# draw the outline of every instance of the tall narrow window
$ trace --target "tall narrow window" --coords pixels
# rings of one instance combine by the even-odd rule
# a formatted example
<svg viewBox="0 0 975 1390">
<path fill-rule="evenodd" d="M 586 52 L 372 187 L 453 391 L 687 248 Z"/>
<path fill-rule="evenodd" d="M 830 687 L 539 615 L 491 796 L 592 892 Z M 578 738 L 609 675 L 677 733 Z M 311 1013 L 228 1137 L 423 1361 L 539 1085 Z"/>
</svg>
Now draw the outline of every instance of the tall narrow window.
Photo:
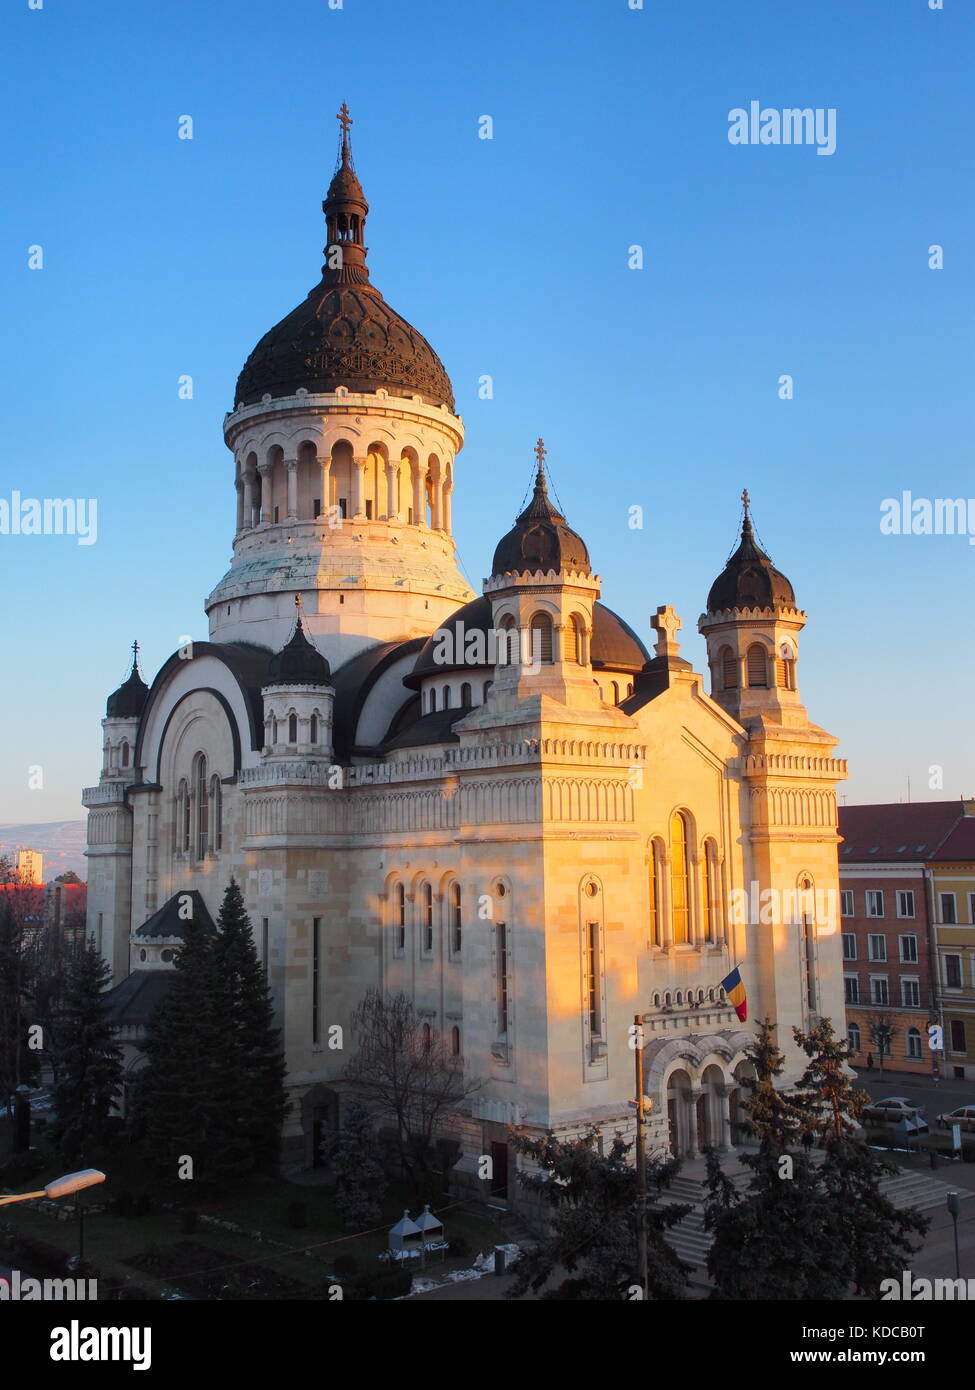
<svg viewBox="0 0 975 1390">
<path fill-rule="evenodd" d="M 317 744 L 319 740 L 319 718 L 317 713 L 312 713 L 310 720 L 309 742 L 313 745 Z"/>
<path fill-rule="evenodd" d="M 121 766 L 126 769 L 129 765 L 129 744 L 127 740 L 123 740 L 121 747 Z"/>
<path fill-rule="evenodd" d="M 663 842 L 656 839 L 651 842 L 648 866 L 649 890 L 649 937 L 651 944 L 661 948 L 663 944 L 663 926 L 661 902 L 661 894 L 662 886 L 661 877 Z"/>
<path fill-rule="evenodd" d="M 219 853 L 222 849 L 222 789 L 219 775 L 214 774 L 211 778 L 210 785 L 210 846 L 213 851 Z"/>
<path fill-rule="evenodd" d="M 451 688 L 448 686 L 443 686 L 443 700 L 442 707 L 445 711 L 451 707 Z"/>
<path fill-rule="evenodd" d="M 768 688 L 768 668 L 765 647 L 759 643 L 754 643 L 747 650 L 747 683 L 750 688 Z"/>
<path fill-rule="evenodd" d="M 472 703 L 472 693 L 470 683 L 464 682 L 461 687 L 461 704 L 462 708 L 469 708 Z"/>
<path fill-rule="evenodd" d="M 805 878 L 800 885 L 800 901 L 803 907 L 801 923 L 804 951 L 807 1003 L 809 1010 L 815 1012 L 818 1008 L 816 968 L 815 920 L 811 907 L 812 901 L 812 882 Z"/>
<path fill-rule="evenodd" d="M 461 1051 L 460 1029 L 456 1025 L 451 1028 L 451 1054 L 456 1057 L 460 1055 Z"/>
<path fill-rule="evenodd" d="M 431 883 L 424 883 L 421 896 L 423 919 L 423 948 L 426 953 L 432 953 L 433 947 L 433 895 Z"/>
<path fill-rule="evenodd" d="M 592 1038 L 599 1038 L 602 1034 L 600 947 L 599 922 L 588 922 L 587 927 L 587 991 L 590 1034 Z"/>
<path fill-rule="evenodd" d="M 500 922 L 496 926 L 497 1008 L 498 1036 L 503 1037 L 507 1034 L 509 1021 L 509 989 L 508 936 L 506 923 Z"/>
<path fill-rule="evenodd" d="M 690 915 L 688 873 L 688 844 L 687 821 L 683 812 L 675 812 L 671 822 L 671 891 L 673 938 L 675 943 L 689 942 Z"/>
<path fill-rule="evenodd" d="M 737 661 L 734 653 L 731 648 L 726 646 L 721 651 L 721 666 L 722 688 L 728 690 L 736 688 L 738 683 Z"/>
<path fill-rule="evenodd" d="M 716 844 L 709 840 L 705 847 L 704 882 L 706 938 L 711 943 L 717 941 L 720 932 L 718 883 L 717 872 L 718 868 Z"/>
<path fill-rule="evenodd" d="M 297 716 L 294 712 L 288 715 L 288 742 L 291 746 L 297 744 L 298 735 L 297 720 Z"/>
<path fill-rule="evenodd" d="M 551 617 L 546 613 L 539 612 L 533 615 L 530 624 L 530 661 L 551 664 L 553 660 L 553 629 Z"/>
<path fill-rule="evenodd" d="M 564 656 L 564 661 L 581 664 L 583 657 L 583 632 L 582 623 L 578 615 L 573 614 L 563 630 Z"/>
<path fill-rule="evenodd" d="M 421 1033 L 422 1046 L 424 1053 L 429 1052 L 431 1048 L 432 1038 L 432 1032 L 429 1023 L 423 1022 Z"/>
<path fill-rule="evenodd" d="M 615 680 L 610 683 L 611 695 L 611 703 L 618 706 L 620 700 L 619 685 Z"/>
<path fill-rule="evenodd" d="M 321 919 L 316 917 L 313 921 L 312 944 L 312 1039 L 313 1045 L 318 1045 L 320 1041 L 320 998 L 321 976 Z"/>
<path fill-rule="evenodd" d="M 795 690 L 794 657 L 792 650 L 787 643 L 782 643 L 779 649 L 779 654 L 776 661 L 776 684 L 781 688 L 788 690 Z"/>
<path fill-rule="evenodd" d="M 456 956 L 461 954 L 462 944 L 462 900 L 460 883 L 451 883 L 449 899 L 450 909 L 451 952 Z"/>
<path fill-rule="evenodd" d="M 206 856 L 209 846 L 209 789 L 206 757 L 201 753 L 197 759 L 196 793 L 197 805 L 197 860 L 203 860 Z"/>
<path fill-rule="evenodd" d="M 513 616 L 509 614 L 502 618 L 499 625 L 498 642 L 498 664 L 503 665 L 517 664 L 519 657 L 519 647 L 518 634 Z"/>
<path fill-rule="evenodd" d="M 406 901 L 405 888 L 402 883 L 398 883 L 395 890 L 396 936 L 396 949 L 401 952 L 405 950 L 406 922 Z"/>
</svg>

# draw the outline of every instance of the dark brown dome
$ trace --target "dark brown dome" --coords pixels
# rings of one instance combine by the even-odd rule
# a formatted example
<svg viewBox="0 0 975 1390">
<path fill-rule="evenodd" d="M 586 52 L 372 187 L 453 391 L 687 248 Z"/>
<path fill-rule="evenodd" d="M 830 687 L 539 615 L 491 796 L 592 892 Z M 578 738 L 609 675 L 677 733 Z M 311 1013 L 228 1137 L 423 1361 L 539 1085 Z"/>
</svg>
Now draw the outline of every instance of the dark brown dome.
<svg viewBox="0 0 975 1390">
<path fill-rule="evenodd" d="M 266 392 L 275 398 L 294 395 L 301 386 L 311 392 L 331 392 L 342 385 L 352 392 L 372 392 L 383 387 L 393 395 L 419 395 L 426 403 L 454 409 L 454 397 L 447 373 L 431 345 L 368 284 L 328 284 L 325 277 L 308 298 L 261 339 L 246 362 L 236 385 L 235 406 L 257 404 Z"/>
<path fill-rule="evenodd" d="M 487 642 L 487 635 L 492 625 L 492 604 L 487 596 L 473 600 L 453 613 L 427 641 L 421 650 L 411 673 L 406 677 L 404 684 L 418 689 L 422 678 L 464 668 L 462 659 L 452 665 L 435 661 L 435 653 L 443 642 L 442 633 L 448 632 L 453 635 L 449 650 L 462 657 L 470 632 L 484 633 L 486 653 L 490 651 Z M 642 670 L 650 655 L 637 635 L 618 615 L 597 601 L 593 610 L 593 632 L 591 646 L 592 668 L 636 673 Z"/>
<path fill-rule="evenodd" d="M 454 410 L 452 386 L 439 358 L 426 339 L 389 306 L 369 281 L 364 234 L 368 205 L 352 163 L 344 126 L 339 165 L 323 203 L 328 235 L 322 279 L 301 304 L 263 336 L 247 360 L 236 384 L 235 407 L 259 403 L 265 393 L 274 398 L 293 396 L 300 387 L 313 393 L 331 392 L 342 385 L 352 392 L 372 392 L 384 387 L 391 395 L 420 396 L 426 403 Z"/>
<path fill-rule="evenodd" d="M 516 521 L 515 525 L 499 542 L 493 559 L 492 576 L 567 570 L 591 574 L 588 551 L 580 536 L 569 527 L 549 498 L 544 471 L 540 465 L 537 475 L 532 500 Z"/>
<path fill-rule="evenodd" d="M 137 662 L 134 657 L 130 673 L 125 682 L 108 697 L 106 708 L 106 718 L 141 718 L 149 692 L 148 688 L 138 671 Z"/>
<path fill-rule="evenodd" d="M 264 686 L 328 685 L 330 681 L 330 669 L 327 661 L 305 635 L 299 616 L 294 632 L 286 645 L 270 658 Z"/>
<path fill-rule="evenodd" d="M 766 609 L 778 606 L 796 608 L 794 589 L 789 580 L 773 566 L 769 557 L 758 545 L 754 536 L 751 520 L 746 507 L 740 544 L 727 562 L 725 568 L 712 585 L 707 599 L 707 611 L 711 613 L 734 609 Z"/>
</svg>

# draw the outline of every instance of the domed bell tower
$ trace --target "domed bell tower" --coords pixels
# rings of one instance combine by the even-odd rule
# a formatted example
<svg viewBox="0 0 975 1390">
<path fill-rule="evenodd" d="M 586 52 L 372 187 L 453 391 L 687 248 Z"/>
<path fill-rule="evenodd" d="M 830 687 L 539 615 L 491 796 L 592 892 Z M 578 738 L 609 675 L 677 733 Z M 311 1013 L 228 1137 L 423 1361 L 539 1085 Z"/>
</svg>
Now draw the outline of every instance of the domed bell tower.
<svg viewBox="0 0 975 1390">
<path fill-rule="evenodd" d="M 540 438 L 536 444 L 537 470 L 532 498 L 495 550 L 491 579 L 485 580 L 484 593 L 491 601 L 497 660 L 493 690 L 494 702 L 510 703 L 529 695 L 546 695 L 566 705 L 592 710 L 602 705 L 593 679 L 590 651 L 593 628 L 593 606 L 600 593 L 599 579 L 592 574 L 587 547 L 550 500 L 544 465 L 546 451 Z"/>
<path fill-rule="evenodd" d="M 369 206 L 352 163 L 349 112 L 343 103 L 338 164 L 323 205 L 328 234 L 321 280 L 303 302 L 259 340 L 237 381 L 234 409 L 224 420 L 225 440 L 235 459 L 236 523 L 232 566 L 206 601 L 212 641 L 254 643 L 278 652 L 292 630 L 292 597 L 302 595 L 304 626 L 336 668 L 368 645 L 426 635 L 473 594 L 457 567 L 451 526 L 456 460 L 464 441 L 463 423 L 455 411 L 451 383 L 433 347 L 383 299 L 371 280 L 364 237 Z"/>
<path fill-rule="evenodd" d="M 808 723 L 807 713 L 800 701 L 797 678 L 798 635 L 806 623 L 806 614 L 797 608 L 792 584 L 773 564 L 755 538 L 747 490 L 742 493 L 743 517 L 740 542 L 709 591 L 706 613 L 699 618 L 699 631 L 706 637 L 713 699 L 745 727 L 759 721 L 798 729 Z"/>
</svg>

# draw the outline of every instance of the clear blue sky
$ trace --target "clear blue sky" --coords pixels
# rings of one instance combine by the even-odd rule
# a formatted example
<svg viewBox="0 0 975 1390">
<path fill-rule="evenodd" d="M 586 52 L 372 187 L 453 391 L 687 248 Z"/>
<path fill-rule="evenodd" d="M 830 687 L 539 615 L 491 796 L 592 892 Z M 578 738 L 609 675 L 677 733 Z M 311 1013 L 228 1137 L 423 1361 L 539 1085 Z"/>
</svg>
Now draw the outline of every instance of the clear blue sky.
<svg viewBox="0 0 975 1390">
<path fill-rule="evenodd" d="M 228 565 L 235 513 L 232 461 L 220 434 L 239 368 L 259 336 L 303 298 L 317 279 L 324 236 L 320 202 L 334 166 L 339 102 L 352 108 L 355 162 L 372 207 L 367 233 L 374 283 L 434 344 L 452 377 L 468 431 L 453 510 L 462 564 L 477 588 L 526 490 L 540 433 L 567 516 L 586 538 L 608 602 L 645 636 L 655 606 L 672 602 L 684 619 L 684 654 L 704 666 L 696 619 L 735 538 L 741 487 L 750 488 L 758 530 L 810 617 L 800 648 L 799 681 L 811 717 L 839 736 L 851 766 L 849 801 L 915 798 L 975 794 L 972 730 L 974 549 L 964 537 L 882 537 L 879 503 L 906 488 L 923 497 L 975 495 L 971 428 L 973 244 L 971 151 L 975 9 L 963 0 L 932 13 L 926 0 L 738 0 L 646 0 L 642 12 L 619 0 L 404 4 L 399 0 L 283 0 L 270 4 L 45 0 L 41 12 L 11 0 L 2 19 L 5 180 L 0 222 L 5 440 L 0 495 L 96 497 L 99 542 L 87 548 L 66 537 L 0 537 L 4 630 L 0 822 L 81 816 L 79 788 L 98 779 L 103 700 L 125 674 L 128 645 L 138 635 L 148 679 L 185 633 L 206 635 L 202 600 Z M 728 144 L 728 112 L 755 99 L 767 107 L 835 107 L 838 150 Z M 27 270 L 27 247 L 44 246 L 44 270 Z M 644 246 L 645 270 L 627 269 L 630 245 Z M 44 767 L 44 790 L 27 790 L 30 764 Z M 795 377 L 795 400 L 777 398 L 781 374 Z M 930 244 L 944 245 L 945 269 L 928 269 Z M 177 378 L 193 375 L 194 400 L 177 399 Z M 944 789 L 928 792 L 930 765 L 944 766 Z M 646 508 L 642 532 L 626 526 L 632 504 Z M 494 140 L 477 139 L 478 117 L 493 116 Z M 177 139 L 178 118 L 193 116 L 194 140 Z M 478 400 L 477 381 L 493 375 L 494 400 Z"/>
</svg>

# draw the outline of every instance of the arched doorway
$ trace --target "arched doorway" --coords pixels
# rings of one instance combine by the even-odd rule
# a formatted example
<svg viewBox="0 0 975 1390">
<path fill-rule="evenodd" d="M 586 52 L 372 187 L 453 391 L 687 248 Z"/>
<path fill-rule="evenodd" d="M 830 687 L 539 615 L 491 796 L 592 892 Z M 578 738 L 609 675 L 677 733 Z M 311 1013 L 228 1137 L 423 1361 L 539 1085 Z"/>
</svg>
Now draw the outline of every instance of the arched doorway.
<svg viewBox="0 0 975 1390">
<path fill-rule="evenodd" d="M 674 1157 L 685 1156 L 693 1152 L 691 1080 L 686 1070 L 681 1068 L 673 1071 L 668 1079 L 666 1093 L 670 1151 Z"/>
<path fill-rule="evenodd" d="M 722 1150 L 727 1147 L 726 1118 L 727 1114 L 725 1078 L 722 1069 L 713 1063 L 704 1068 L 701 1079 L 702 1091 L 698 1101 L 698 1148 L 703 1150 L 707 1145 Z"/>
</svg>

